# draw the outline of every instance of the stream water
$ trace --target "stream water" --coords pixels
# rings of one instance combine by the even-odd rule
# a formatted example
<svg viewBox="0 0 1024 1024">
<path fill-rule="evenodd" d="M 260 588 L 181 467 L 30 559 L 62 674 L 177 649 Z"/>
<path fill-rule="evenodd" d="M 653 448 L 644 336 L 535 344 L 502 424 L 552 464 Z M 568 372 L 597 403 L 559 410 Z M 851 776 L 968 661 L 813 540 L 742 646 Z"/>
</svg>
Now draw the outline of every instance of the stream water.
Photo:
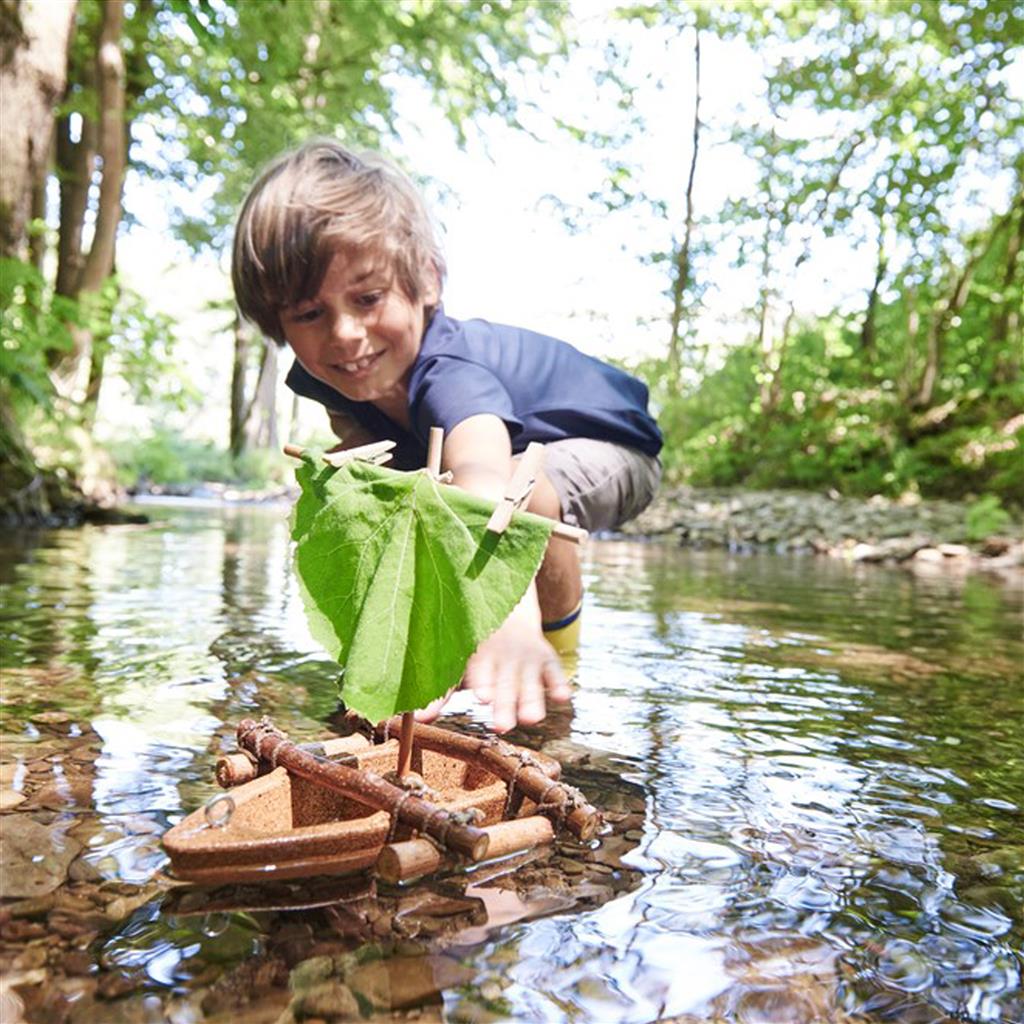
<svg viewBox="0 0 1024 1024">
<path fill-rule="evenodd" d="M 399 889 L 327 880 L 203 891 L 170 880 L 160 834 L 217 792 L 211 770 L 241 718 L 267 714 L 296 741 L 322 737 L 336 719 L 338 670 L 311 642 L 290 565 L 286 512 L 280 508 L 149 508 L 152 524 L 7 535 L 0 539 L 0 638 L 3 670 L 0 763 L 0 1020 L 45 1022 L 394 1020 L 604 1022 L 1024 1021 L 1024 653 L 1021 582 L 982 576 L 920 575 L 811 557 L 693 552 L 653 543 L 593 540 L 584 556 L 588 595 L 572 707 L 510 738 L 563 759 L 567 778 L 610 813 L 611 831 L 598 846 L 567 842 L 515 864 Z M 457 722 L 480 730 L 487 717 L 460 699 Z"/>
</svg>

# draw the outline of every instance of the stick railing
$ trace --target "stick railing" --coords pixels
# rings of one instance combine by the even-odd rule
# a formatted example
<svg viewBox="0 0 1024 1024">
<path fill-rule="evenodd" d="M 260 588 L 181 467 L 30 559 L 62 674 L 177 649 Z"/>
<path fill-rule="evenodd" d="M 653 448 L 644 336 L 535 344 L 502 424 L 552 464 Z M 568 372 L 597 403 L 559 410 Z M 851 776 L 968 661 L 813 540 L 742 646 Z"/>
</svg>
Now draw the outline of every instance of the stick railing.
<svg viewBox="0 0 1024 1024">
<path fill-rule="evenodd" d="M 556 826 L 562 823 L 577 837 L 585 840 L 593 837 L 602 823 L 601 813 L 586 801 L 579 791 L 553 777 L 540 762 L 530 759 L 528 754 L 494 737 L 483 738 L 417 723 L 414 729 L 413 743 L 420 748 L 444 754 L 482 766 L 507 783 L 511 797 L 516 788 L 537 805 L 536 812 L 550 818 Z M 400 727 L 401 715 L 378 724 L 375 730 L 379 737 L 391 735 Z M 555 773 L 561 769 L 555 761 Z"/>
<path fill-rule="evenodd" d="M 402 825 L 432 837 L 445 847 L 474 861 L 481 860 L 487 855 L 489 840 L 487 833 L 458 819 L 454 814 L 390 783 L 375 773 L 324 760 L 302 749 L 269 723 L 246 719 L 238 724 L 237 739 L 240 747 L 251 752 L 259 761 L 283 767 L 290 773 L 332 790 L 370 808 L 387 812 Z"/>
</svg>

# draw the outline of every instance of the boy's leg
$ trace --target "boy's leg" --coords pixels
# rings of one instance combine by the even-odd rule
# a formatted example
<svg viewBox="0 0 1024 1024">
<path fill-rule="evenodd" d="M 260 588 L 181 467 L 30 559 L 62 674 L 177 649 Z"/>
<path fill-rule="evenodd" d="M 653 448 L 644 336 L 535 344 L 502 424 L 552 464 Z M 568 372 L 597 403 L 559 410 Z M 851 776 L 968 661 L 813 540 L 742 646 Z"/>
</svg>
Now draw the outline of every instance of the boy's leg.
<svg viewBox="0 0 1024 1024">
<path fill-rule="evenodd" d="M 547 623 L 559 621 L 570 615 L 579 607 L 582 597 L 582 585 L 578 545 L 556 539 L 550 541 L 536 579 L 537 592 L 543 621 Z M 543 470 L 539 475 L 528 506 L 530 512 L 561 521 L 561 499 Z"/>
<path fill-rule="evenodd" d="M 547 444 L 544 467 L 539 475 L 528 507 L 531 512 L 592 530 L 613 529 L 637 515 L 652 499 L 660 482 L 661 468 L 658 459 L 618 445 L 586 439 L 568 439 Z M 536 579 L 536 588 L 547 639 L 560 651 L 575 649 L 583 593 L 578 546 L 553 539 L 549 544 Z"/>
<path fill-rule="evenodd" d="M 652 500 L 660 483 L 661 467 L 658 459 L 633 449 L 607 442 L 578 438 L 552 442 L 545 446 L 545 462 L 530 504 L 530 510 L 592 531 L 615 529 L 641 512 Z M 582 594 L 578 551 L 575 545 L 555 541 L 551 543 L 537 579 L 537 590 L 545 623 L 559 621 L 579 607 Z"/>
</svg>

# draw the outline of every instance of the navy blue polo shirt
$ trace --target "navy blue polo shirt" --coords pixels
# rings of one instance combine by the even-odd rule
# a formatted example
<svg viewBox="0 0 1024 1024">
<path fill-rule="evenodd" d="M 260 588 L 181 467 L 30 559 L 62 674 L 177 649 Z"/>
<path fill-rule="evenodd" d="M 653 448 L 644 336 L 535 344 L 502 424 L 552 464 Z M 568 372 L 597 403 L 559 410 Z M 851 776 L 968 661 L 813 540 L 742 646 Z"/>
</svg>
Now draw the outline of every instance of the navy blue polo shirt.
<svg viewBox="0 0 1024 1024">
<path fill-rule="evenodd" d="M 521 451 L 532 441 L 547 442 L 576 437 L 608 441 L 656 456 L 662 447 L 662 435 L 647 409 L 648 389 L 639 379 L 581 352 L 566 342 L 524 329 L 475 319 L 459 321 L 447 316 L 439 306 L 428 325 L 409 380 L 409 406 L 412 435 L 368 402 L 353 402 L 308 373 L 296 360 L 285 381 L 293 391 L 351 416 L 375 436 L 398 441 L 393 464 L 400 468 L 423 465 L 430 426 L 441 426 L 447 433 L 469 416 L 485 413 L 498 415 L 508 427 L 514 453 Z"/>
</svg>

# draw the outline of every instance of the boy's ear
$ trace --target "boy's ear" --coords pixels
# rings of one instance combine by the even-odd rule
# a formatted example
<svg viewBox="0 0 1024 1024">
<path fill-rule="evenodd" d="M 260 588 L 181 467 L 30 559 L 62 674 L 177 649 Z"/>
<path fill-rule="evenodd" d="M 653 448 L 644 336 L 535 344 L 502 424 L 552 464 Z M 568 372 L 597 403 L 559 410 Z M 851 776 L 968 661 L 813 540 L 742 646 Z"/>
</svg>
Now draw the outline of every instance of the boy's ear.
<svg viewBox="0 0 1024 1024">
<path fill-rule="evenodd" d="M 437 306 L 440 300 L 441 287 L 440 284 L 440 277 L 436 268 L 433 264 L 428 264 L 424 271 L 423 278 L 423 286 L 422 305 L 428 307 L 433 307 Z"/>
</svg>

